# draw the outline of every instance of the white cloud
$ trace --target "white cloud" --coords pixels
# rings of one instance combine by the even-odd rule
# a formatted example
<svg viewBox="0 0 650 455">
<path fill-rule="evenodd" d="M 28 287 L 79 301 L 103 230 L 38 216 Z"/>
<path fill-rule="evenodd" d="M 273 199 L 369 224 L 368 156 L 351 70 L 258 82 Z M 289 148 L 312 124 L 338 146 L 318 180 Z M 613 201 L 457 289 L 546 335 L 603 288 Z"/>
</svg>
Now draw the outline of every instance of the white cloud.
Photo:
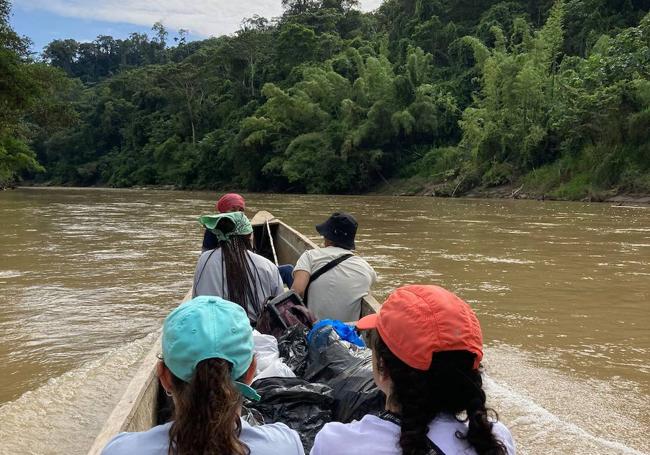
<svg viewBox="0 0 650 455">
<path fill-rule="evenodd" d="M 148 26 L 160 20 L 167 28 L 174 29 L 185 28 L 200 36 L 215 36 L 232 33 L 238 29 L 242 19 L 256 14 L 269 18 L 282 15 L 281 0 L 108 0 L 17 0 L 13 3 L 27 9 L 48 11 L 61 16 L 141 25 Z M 363 10 L 371 10 L 378 7 L 382 0 L 361 0 Z"/>
</svg>

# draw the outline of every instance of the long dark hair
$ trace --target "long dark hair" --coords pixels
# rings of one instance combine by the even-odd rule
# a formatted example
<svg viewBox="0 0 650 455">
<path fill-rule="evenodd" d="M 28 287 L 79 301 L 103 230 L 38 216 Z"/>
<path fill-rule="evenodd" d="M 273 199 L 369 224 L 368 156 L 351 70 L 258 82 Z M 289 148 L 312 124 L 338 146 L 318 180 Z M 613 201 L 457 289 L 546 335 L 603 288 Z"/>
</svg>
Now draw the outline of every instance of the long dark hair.
<svg viewBox="0 0 650 455">
<path fill-rule="evenodd" d="M 241 306 L 248 312 L 251 308 L 257 316 L 260 312 L 262 302 L 259 302 L 256 290 L 258 277 L 256 268 L 249 257 L 248 251 L 252 249 L 250 235 L 236 235 L 230 237 L 228 241 L 219 241 L 219 247 L 222 251 L 221 260 L 222 283 L 227 287 L 227 296 L 222 288 L 222 297 Z M 227 234 L 235 228 L 234 223 L 226 217 L 218 222 L 216 228 Z"/>
<path fill-rule="evenodd" d="M 232 236 L 229 242 L 219 242 L 222 250 L 222 272 L 225 268 L 225 278 L 224 282 L 227 286 L 227 300 L 237 303 L 245 309 L 252 308 L 256 314 L 259 314 L 261 301 L 259 303 L 256 290 L 257 272 L 248 255 L 248 250 L 251 250 L 250 239 L 248 236 Z"/>
<path fill-rule="evenodd" d="M 191 381 L 187 383 L 173 376 L 173 386 L 175 406 L 172 425 L 169 432 L 170 441 L 168 455 L 226 454 L 231 455 L 250 455 L 250 450 L 239 438 L 241 431 L 241 423 L 238 410 L 241 403 L 241 397 L 230 377 L 231 364 L 222 359 L 207 359 L 198 364 Z"/>
<path fill-rule="evenodd" d="M 414 369 L 403 362 L 392 353 L 376 331 L 371 332 L 371 345 L 380 371 L 387 370 L 393 384 L 389 400 L 399 408 L 402 426 L 399 443 L 403 455 L 423 455 L 429 453 L 427 437 L 430 422 L 440 414 L 451 414 L 461 421 L 469 422 L 467 434 L 456 433 L 456 437 L 467 440 L 479 455 L 506 455 L 505 446 L 492 434 L 492 424 L 488 418 L 488 410 L 485 405 L 486 399 L 480 372 L 473 368 L 474 354 L 466 351 L 448 351 L 433 354 L 431 367 L 425 371 Z M 489 410 L 495 419 L 499 418 L 494 411 Z M 467 414 L 465 419 L 458 418 L 463 413 Z"/>
</svg>

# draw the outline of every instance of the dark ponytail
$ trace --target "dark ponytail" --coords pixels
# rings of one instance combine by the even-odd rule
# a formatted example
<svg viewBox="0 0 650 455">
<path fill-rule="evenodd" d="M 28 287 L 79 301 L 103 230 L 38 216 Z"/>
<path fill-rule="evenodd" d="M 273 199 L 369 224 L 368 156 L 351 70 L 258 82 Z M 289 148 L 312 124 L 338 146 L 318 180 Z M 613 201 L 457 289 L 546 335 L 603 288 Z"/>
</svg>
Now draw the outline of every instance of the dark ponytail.
<svg viewBox="0 0 650 455">
<path fill-rule="evenodd" d="M 250 449 L 239 438 L 241 427 L 239 408 L 241 404 L 241 396 L 230 377 L 231 364 L 222 359 L 207 359 L 198 364 L 191 382 L 187 383 L 174 376 L 173 387 L 175 407 L 172 425 L 170 431 L 169 455 L 195 455 L 206 454 L 250 455 Z"/>
<path fill-rule="evenodd" d="M 375 330 L 372 334 L 371 343 L 379 370 L 387 370 L 393 384 L 389 400 L 399 411 L 402 423 L 399 444 L 403 455 L 425 455 L 429 453 L 427 434 L 429 430 L 429 425 L 439 414 L 449 414 L 462 421 L 468 421 L 468 430 L 466 434 L 458 432 L 455 436 L 468 442 L 479 455 L 506 455 L 505 446 L 492 434 L 492 424 L 488 418 L 488 411 L 485 405 L 486 399 L 480 372 L 473 369 L 474 355 L 466 351 L 450 351 L 433 354 L 431 367 L 426 371 L 414 369 L 403 362 L 392 353 Z M 461 414 L 466 414 L 466 420 L 459 419 Z"/>
</svg>

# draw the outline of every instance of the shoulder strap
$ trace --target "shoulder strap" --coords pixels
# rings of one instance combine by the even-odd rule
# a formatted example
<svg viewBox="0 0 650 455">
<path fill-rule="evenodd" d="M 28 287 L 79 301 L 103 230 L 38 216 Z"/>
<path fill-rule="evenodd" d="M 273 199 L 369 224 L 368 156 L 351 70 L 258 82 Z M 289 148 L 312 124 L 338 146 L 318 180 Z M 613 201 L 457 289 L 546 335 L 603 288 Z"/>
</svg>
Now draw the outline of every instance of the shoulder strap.
<svg viewBox="0 0 650 455">
<path fill-rule="evenodd" d="M 341 263 L 349 258 L 355 256 L 352 254 L 345 254 L 336 258 L 328 263 L 324 266 L 319 269 L 310 276 L 308 283 L 305 289 L 304 294 L 303 302 L 307 305 L 308 301 L 308 292 L 311 284 L 315 281 L 321 276 Z"/>
<path fill-rule="evenodd" d="M 203 265 L 199 274 L 196 276 L 195 281 L 193 284 L 192 294 L 192 298 L 198 297 L 197 296 L 197 288 L 200 280 L 210 259 L 215 252 L 216 248 L 211 251 Z"/>
<path fill-rule="evenodd" d="M 396 425 L 401 427 L 401 420 L 399 416 L 389 411 L 384 411 L 377 416 L 382 419 L 390 422 Z M 427 438 L 429 450 L 429 455 L 446 455 L 434 442 Z"/>
</svg>

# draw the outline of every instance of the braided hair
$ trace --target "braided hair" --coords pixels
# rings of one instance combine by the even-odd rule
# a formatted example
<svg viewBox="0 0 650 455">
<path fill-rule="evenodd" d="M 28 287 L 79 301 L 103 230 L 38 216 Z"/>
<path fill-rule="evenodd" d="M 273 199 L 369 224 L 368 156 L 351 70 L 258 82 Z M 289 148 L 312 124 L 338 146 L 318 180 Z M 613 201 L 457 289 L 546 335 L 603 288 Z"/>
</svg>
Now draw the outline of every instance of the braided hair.
<svg viewBox="0 0 650 455">
<path fill-rule="evenodd" d="M 222 251 L 222 274 L 225 278 L 222 282 L 227 288 L 227 292 L 221 293 L 230 301 L 238 304 L 244 308 L 248 313 L 251 309 L 257 316 L 260 312 L 262 302 L 258 302 L 257 290 L 257 271 L 254 265 L 250 259 L 248 251 L 252 249 L 250 240 L 250 236 L 232 236 L 229 241 L 220 241 L 219 244 Z"/>
<path fill-rule="evenodd" d="M 241 397 L 231 378 L 231 364 L 223 359 L 211 358 L 199 363 L 191 380 L 187 383 L 172 375 L 175 406 L 172 425 L 169 432 L 170 441 L 168 455 L 202 455 L 215 454 L 250 455 L 250 450 L 239 438 L 241 431 L 241 423 L 238 410 L 241 404 Z"/>
<path fill-rule="evenodd" d="M 425 455 L 429 453 L 428 438 L 429 424 L 440 414 L 451 414 L 461 421 L 468 422 L 468 430 L 465 435 L 458 431 L 455 436 L 460 439 L 465 439 L 474 449 L 478 455 L 507 455 L 505 447 L 492 433 L 492 423 L 489 418 L 489 413 L 497 420 L 496 412 L 486 409 L 486 396 L 482 386 L 481 372 L 473 368 L 474 354 L 467 351 L 450 351 L 433 353 L 431 367 L 425 371 L 410 367 L 394 355 L 387 346 L 377 331 L 373 330 L 371 334 L 371 346 L 377 359 L 377 366 L 380 371 L 386 370 L 393 382 L 389 402 L 399 409 L 402 424 L 399 445 L 403 455 Z M 463 420 L 457 417 L 462 414 L 466 416 Z"/>
<path fill-rule="evenodd" d="M 218 240 L 217 248 L 221 249 L 221 265 L 222 287 L 220 295 L 230 301 L 238 304 L 248 312 L 250 318 L 252 312 L 256 317 L 261 311 L 261 304 L 258 300 L 257 285 L 259 278 L 258 272 L 249 256 L 249 252 L 252 248 L 250 235 L 228 235 L 226 240 Z M 225 234 L 231 233 L 236 227 L 232 220 L 222 217 L 214 228 Z M 210 258 L 208 258 L 205 263 L 199 279 L 203 272 Z"/>
</svg>

